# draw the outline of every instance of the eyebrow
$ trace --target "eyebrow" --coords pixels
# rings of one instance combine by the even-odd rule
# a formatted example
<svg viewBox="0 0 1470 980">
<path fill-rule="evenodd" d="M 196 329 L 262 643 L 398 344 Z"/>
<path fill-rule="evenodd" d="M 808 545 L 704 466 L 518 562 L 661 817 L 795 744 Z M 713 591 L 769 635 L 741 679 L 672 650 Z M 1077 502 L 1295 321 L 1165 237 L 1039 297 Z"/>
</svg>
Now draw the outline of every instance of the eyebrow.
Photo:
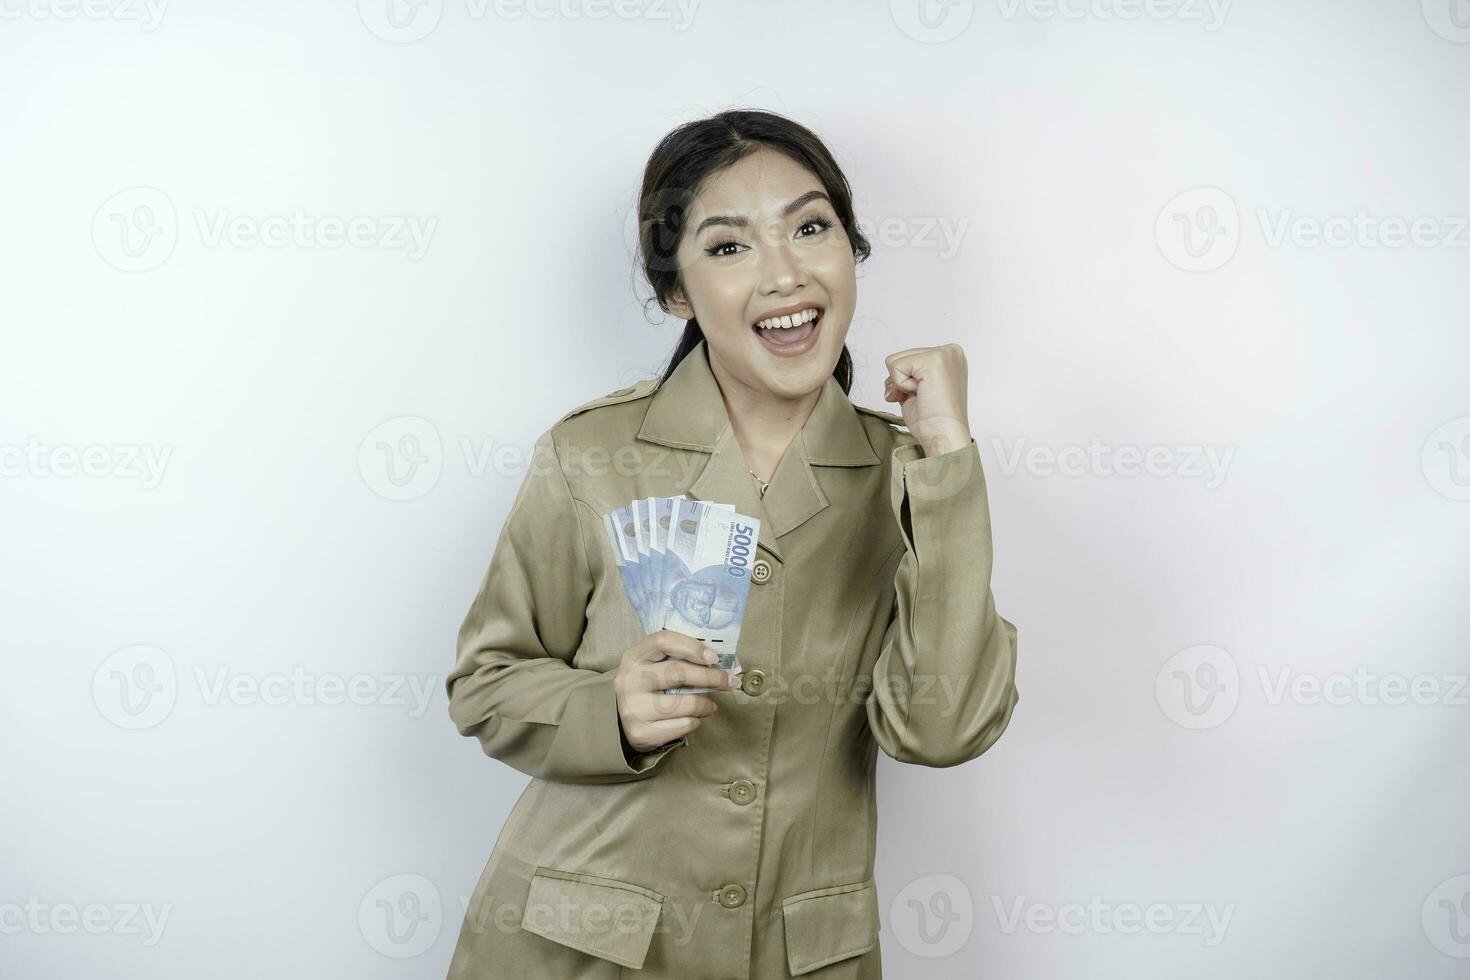
<svg viewBox="0 0 1470 980">
<path fill-rule="evenodd" d="M 742 228 L 747 227 L 751 224 L 749 219 L 743 216 L 727 215 L 713 215 L 703 220 L 695 231 L 695 235 L 702 233 L 707 227 L 718 225 L 729 225 Z M 794 199 L 781 210 L 781 217 L 787 217 L 807 204 L 815 200 L 825 200 L 831 206 L 830 198 L 822 190 L 811 190 Z"/>
</svg>

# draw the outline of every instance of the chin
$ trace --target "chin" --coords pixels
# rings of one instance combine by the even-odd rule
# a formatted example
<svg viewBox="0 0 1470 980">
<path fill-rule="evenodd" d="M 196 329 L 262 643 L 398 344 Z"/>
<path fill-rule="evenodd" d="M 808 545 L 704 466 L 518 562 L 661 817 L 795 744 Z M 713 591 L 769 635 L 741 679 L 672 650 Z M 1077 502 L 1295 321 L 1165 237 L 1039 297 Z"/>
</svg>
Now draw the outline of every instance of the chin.
<svg viewBox="0 0 1470 980">
<path fill-rule="evenodd" d="M 760 368 L 771 390 L 789 398 L 799 398 L 821 388 L 834 371 L 840 352 L 840 347 L 827 357 L 815 350 L 807 357 L 801 358 L 799 363 L 761 364 Z"/>
</svg>

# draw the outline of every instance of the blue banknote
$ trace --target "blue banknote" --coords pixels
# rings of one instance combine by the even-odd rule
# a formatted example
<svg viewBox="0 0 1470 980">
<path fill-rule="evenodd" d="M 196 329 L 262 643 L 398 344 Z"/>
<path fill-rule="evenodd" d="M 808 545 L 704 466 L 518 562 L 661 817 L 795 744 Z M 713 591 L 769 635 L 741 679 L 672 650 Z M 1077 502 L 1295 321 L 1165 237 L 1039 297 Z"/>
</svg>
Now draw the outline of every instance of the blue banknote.
<svg viewBox="0 0 1470 980">
<path fill-rule="evenodd" d="M 718 654 L 717 667 L 739 676 L 743 671 L 738 659 L 738 645 L 747 605 L 751 566 L 755 560 L 760 520 L 737 513 L 732 505 L 673 497 L 638 498 L 604 515 L 604 523 L 624 587 L 646 633 L 667 629 L 700 639 Z M 667 689 L 669 693 L 706 693 L 719 688 L 691 687 Z"/>
</svg>

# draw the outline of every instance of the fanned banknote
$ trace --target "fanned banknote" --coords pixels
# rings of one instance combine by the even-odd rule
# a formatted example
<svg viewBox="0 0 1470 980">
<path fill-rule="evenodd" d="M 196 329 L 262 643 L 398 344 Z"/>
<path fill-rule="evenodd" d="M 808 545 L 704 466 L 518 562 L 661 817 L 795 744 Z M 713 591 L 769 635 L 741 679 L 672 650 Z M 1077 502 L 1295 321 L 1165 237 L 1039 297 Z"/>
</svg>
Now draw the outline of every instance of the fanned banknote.
<svg viewBox="0 0 1470 980">
<path fill-rule="evenodd" d="M 646 633 L 667 629 L 700 639 L 719 655 L 716 666 L 738 676 L 744 671 L 738 660 L 738 641 L 745 614 L 752 565 L 759 536 L 759 520 L 736 513 L 733 505 L 674 497 L 638 498 L 603 515 L 604 525 L 617 562 L 620 579 Z M 668 693 L 705 693 L 721 689 L 703 687 L 668 688 Z"/>
</svg>

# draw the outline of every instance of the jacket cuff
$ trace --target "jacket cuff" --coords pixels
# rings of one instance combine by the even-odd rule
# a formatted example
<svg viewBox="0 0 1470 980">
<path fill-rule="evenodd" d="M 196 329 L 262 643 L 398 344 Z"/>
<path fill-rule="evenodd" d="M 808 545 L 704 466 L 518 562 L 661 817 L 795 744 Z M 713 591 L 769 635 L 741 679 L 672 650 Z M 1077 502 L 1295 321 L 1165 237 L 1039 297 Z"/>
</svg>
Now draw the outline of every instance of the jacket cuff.
<svg viewBox="0 0 1470 980">
<path fill-rule="evenodd" d="M 978 455 L 978 445 L 973 436 L 969 443 L 949 452 L 930 457 L 925 455 L 922 445 L 917 442 L 896 446 L 892 451 L 893 460 L 903 466 L 912 461 L 923 459 L 943 459 L 952 457 L 957 460 L 961 455 L 968 455 L 972 450 Z"/>
<path fill-rule="evenodd" d="M 947 522 L 957 520 L 968 530 L 984 529 L 988 539 L 988 501 L 978 443 L 972 438 L 968 444 L 946 453 L 926 457 L 921 444 L 913 443 L 896 446 L 892 451 L 890 495 L 892 511 L 897 519 L 908 549 L 923 558 L 927 556 L 922 542 L 915 540 L 915 529 L 905 517 L 905 511 L 914 508 L 921 509 L 929 516 L 927 522 L 940 537 L 947 537 L 961 528 L 944 526 Z"/>
</svg>

